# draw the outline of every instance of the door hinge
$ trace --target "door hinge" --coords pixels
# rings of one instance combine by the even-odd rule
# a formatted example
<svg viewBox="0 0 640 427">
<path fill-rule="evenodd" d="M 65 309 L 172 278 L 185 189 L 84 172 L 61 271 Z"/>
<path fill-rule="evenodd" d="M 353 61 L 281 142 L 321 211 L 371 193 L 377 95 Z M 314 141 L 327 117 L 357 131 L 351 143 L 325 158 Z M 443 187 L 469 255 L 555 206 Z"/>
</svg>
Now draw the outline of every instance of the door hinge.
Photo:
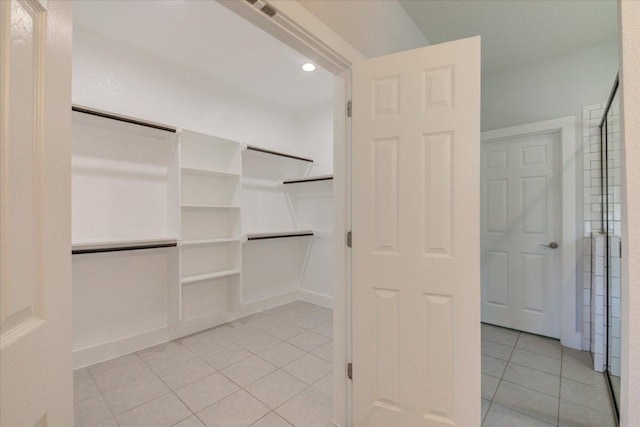
<svg viewBox="0 0 640 427">
<path fill-rule="evenodd" d="M 352 363 L 348 363 L 347 366 L 347 375 L 348 379 L 352 380 L 353 376 L 353 368 Z"/>
<path fill-rule="evenodd" d="M 350 100 L 348 101 L 347 102 L 347 108 L 346 106 L 347 117 L 352 117 L 352 101 Z"/>
<path fill-rule="evenodd" d="M 352 232 L 350 231 L 348 231 L 346 235 L 346 244 L 348 248 L 351 248 L 352 246 Z"/>
</svg>

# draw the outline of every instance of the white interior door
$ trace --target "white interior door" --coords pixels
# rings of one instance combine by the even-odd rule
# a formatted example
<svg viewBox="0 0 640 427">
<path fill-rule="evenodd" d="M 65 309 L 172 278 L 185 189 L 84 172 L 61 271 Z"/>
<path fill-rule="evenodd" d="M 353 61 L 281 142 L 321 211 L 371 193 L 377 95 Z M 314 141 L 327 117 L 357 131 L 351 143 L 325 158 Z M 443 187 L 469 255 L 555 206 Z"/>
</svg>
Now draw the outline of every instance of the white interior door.
<svg viewBox="0 0 640 427">
<path fill-rule="evenodd" d="M 561 137 L 559 131 L 515 137 L 482 144 L 482 195 L 481 236 L 482 258 L 482 320 L 488 323 L 557 338 L 561 336 L 560 306 L 561 292 L 560 250 L 542 245 L 556 246 L 550 242 L 560 243 L 562 214 L 561 196 Z"/>
<path fill-rule="evenodd" d="M 361 61 L 353 66 L 353 202 L 353 417 L 355 426 L 480 426 L 480 276 L 479 236 L 480 82 L 480 38 L 476 37 Z"/>
<path fill-rule="evenodd" d="M 0 5 L 0 335 L 0 425 L 7 427 L 73 426 L 73 408 L 71 334 L 70 220 L 71 28 L 71 2 L 35 0 L 1 0 Z"/>
</svg>

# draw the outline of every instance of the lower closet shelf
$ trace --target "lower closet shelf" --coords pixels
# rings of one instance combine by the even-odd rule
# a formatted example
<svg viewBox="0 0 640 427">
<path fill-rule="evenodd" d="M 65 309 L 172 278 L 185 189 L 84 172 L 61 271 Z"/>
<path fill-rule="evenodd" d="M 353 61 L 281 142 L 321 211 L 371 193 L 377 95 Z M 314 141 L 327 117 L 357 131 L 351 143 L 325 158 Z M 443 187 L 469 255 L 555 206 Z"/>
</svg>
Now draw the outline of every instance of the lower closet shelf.
<svg viewBox="0 0 640 427">
<path fill-rule="evenodd" d="M 219 278 L 236 275 L 242 272 L 239 270 L 223 270 L 225 271 L 220 271 L 212 273 L 202 274 L 183 277 L 181 280 L 181 283 L 184 284 Z"/>
</svg>

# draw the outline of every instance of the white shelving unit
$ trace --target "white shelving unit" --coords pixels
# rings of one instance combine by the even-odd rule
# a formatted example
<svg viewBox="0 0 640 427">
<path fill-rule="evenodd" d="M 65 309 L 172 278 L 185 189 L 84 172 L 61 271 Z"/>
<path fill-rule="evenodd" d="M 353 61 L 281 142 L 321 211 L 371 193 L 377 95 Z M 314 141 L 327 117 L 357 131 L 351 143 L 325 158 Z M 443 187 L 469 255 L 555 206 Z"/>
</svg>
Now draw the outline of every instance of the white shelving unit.
<svg viewBox="0 0 640 427">
<path fill-rule="evenodd" d="M 179 303 L 176 324 L 191 322 L 206 324 L 208 319 L 219 318 L 238 308 L 241 302 L 242 268 L 240 204 L 241 196 L 241 148 L 239 143 L 190 131 L 182 131 L 180 135 L 180 209 L 181 223 Z"/>
</svg>

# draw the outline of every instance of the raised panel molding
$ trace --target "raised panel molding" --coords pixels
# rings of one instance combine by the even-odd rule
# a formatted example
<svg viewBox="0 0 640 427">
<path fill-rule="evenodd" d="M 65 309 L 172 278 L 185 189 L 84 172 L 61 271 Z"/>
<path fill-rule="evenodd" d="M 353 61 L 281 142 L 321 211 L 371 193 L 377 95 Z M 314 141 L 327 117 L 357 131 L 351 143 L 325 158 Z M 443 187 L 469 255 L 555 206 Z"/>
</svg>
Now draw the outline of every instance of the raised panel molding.
<svg viewBox="0 0 640 427">
<path fill-rule="evenodd" d="M 374 405 L 394 411 L 400 411 L 398 401 L 399 349 L 398 345 L 399 327 L 399 294 L 398 290 L 380 289 L 375 289 L 375 337 L 375 374 Z"/>
<path fill-rule="evenodd" d="M 440 67 L 423 70 L 424 98 L 423 108 L 425 111 L 434 108 L 450 108 L 454 107 L 454 65 Z"/>
<path fill-rule="evenodd" d="M 425 370 L 424 385 L 425 393 L 424 400 L 425 404 L 424 419 L 431 419 L 448 424 L 455 424 L 453 420 L 455 390 L 454 383 L 455 376 L 454 367 L 455 360 L 454 347 L 454 296 L 424 293 L 426 347 L 425 352 Z"/>
<path fill-rule="evenodd" d="M 525 177 L 521 178 L 521 201 L 522 223 L 522 233 L 530 235 L 545 235 L 547 232 L 547 176 L 535 176 L 533 177 Z"/>
<path fill-rule="evenodd" d="M 508 150 L 500 150 L 498 151 L 489 152 L 485 153 L 485 166 L 484 164 L 486 170 L 508 168 Z"/>
<path fill-rule="evenodd" d="M 487 180 L 485 183 L 485 231 L 493 233 L 504 233 L 508 232 L 508 179 L 504 178 L 503 179 Z"/>
<path fill-rule="evenodd" d="M 453 132 L 443 132 L 441 133 L 425 134 L 423 143 L 424 187 L 422 192 L 425 196 L 423 218 L 424 256 L 451 257 L 453 254 L 453 148 Z"/>
<path fill-rule="evenodd" d="M 486 274 L 486 302 L 490 304 L 502 307 L 508 307 L 509 303 L 508 270 L 508 252 L 504 251 L 488 250 L 484 250 L 484 259 Z"/>
<path fill-rule="evenodd" d="M 375 79 L 373 82 L 373 104 L 374 108 L 373 115 L 374 119 L 385 117 L 398 115 L 400 102 L 399 98 L 400 84 L 400 77 L 397 75 Z"/>
<path fill-rule="evenodd" d="M 523 278 L 524 284 L 524 290 L 523 309 L 537 313 L 545 313 L 545 291 L 547 284 L 545 283 L 546 273 L 545 275 L 546 265 L 545 258 L 547 255 L 543 254 L 523 253 L 522 256 L 524 276 Z"/>
<path fill-rule="evenodd" d="M 390 253 L 394 254 L 398 252 L 399 221 L 398 214 L 399 205 L 398 182 L 398 138 L 389 138 L 373 140 L 374 159 L 373 163 L 374 207 L 375 234 L 374 239 L 374 251 L 381 253 Z"/>
<path fill-rule="evenodd" d="M 7 94 L 8 111 L 7 134 L 1 147 L 3 162 L 3 201 L 0 211 L 3 220 L 1 233 L 3 241 L 11 243 L 3 245 L 3 260 L 1 260 L 0 298 L 2 302 L 1 320 L 4 332 L 32 318 L 37 312 L 39 290 L 40 228 L 40 210 L 37 202 L 41 199 L 39 181 L 41 176 L 39 123 L 41 116 L 42 89 L 41 85 L 42 59 L 41 51 L 45 36 L 41 18 L 42 8 L 37 2 L 21 1 L 11 1 L 11 23 L 9 34 L 11 41 L 7 54 L 8 61 L 2 65 L 4 75 L 8 77 L 2 86 L 8 84 L 11 89 Z"/>
<path fill-rule="evenodd" d="M 543 145 L 531 146 L 523 147 L 521 151 L 521 166 L 546 165 L 547 163 L 547 145 L 545 144 Z"/>
</svg>

